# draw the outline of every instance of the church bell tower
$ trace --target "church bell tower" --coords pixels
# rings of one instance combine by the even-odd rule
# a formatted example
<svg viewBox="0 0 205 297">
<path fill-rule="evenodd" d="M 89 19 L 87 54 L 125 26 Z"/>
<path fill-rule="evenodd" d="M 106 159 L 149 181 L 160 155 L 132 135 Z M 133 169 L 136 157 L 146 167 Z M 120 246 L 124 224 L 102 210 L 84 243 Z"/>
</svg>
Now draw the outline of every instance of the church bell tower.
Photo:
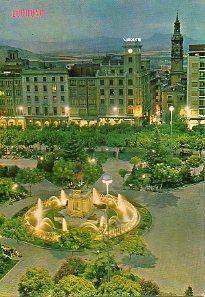
<svg viewBox="0 0 205 297">
<path fill-rule="evenodd" d="M 172 41 L 171 58 L 171 84 L 172 86 L 178 83 L 181 83 L 181 80 L 183 76 L 183 37 L 180 32 L 180 23 L 178 17 L 178 11 L 177 14 L 176 20 L 174 24 L 174 33 L 172 37 Z"/>
</svg>

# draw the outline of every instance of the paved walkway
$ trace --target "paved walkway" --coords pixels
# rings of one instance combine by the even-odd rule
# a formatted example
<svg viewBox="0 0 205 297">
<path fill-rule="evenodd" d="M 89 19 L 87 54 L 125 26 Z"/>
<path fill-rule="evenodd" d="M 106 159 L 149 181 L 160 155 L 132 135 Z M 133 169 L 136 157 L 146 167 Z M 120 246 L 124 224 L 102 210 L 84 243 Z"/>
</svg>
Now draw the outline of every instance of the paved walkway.
<svg viewBox="0 0 205 297">
<path fill-rule="evenodd" d="M 146 279 L 150 279 L 158 283 L 162 291 L 167 292 L 171 292 L 182 295 L 189 284 L 193 287 L 195 295 L 205 294 L 204 265 L 204 260 L 205 234 L 204 230 L 205 208 L 204 198 L 205 188 L 205 183 L 189 186 L 167 193 L 162 194 L 156 193 L 140 192 L 132 190 L 122 190 L 122 179 L 118 173 L 120 168 L 130 167 L 128 163 L 118 160 L 110 160 L 105 163 L 104 170 L 112 175 L 113 179 L 113 183 L 110 190 L 121 193 L 133 201 L 139 202 L 148 207 L 153 217 L 153 225 L 151 229 L 145 236 L 150 251 L 150 255 L 144 258 L 140 257 L 133 257 L 132 266 L 133 271 Z M 52 250 L 48 250 L 23 243 L 18 243 L 13 240 L 9 240 L 1 239 L 1 241 L 15 247 L 22 253 L 23 257 L 19 262 L 0 282 L 0 296 L 4 297 L 17 296 L 17 287 L 20 277 L 25 271 L 27 267 L 34 266 L 45 266 L 53 275 L 61 264 L 64 257 L 68 256 L 70 252 L 64 252 Z M 105 187 L 99 179 L 94 186 L 100 191 L 105 191 Z M 122 257 L 122 263 L 127 264 L 127 257 Z"/>
<path fill-rule="evenodd" d="M 7 166 L 13 166 L 15 165 L 22 169 L 27 168 L 33 169 L 36 168 L 37 164 L 37 160 L 30 159 L 26 159 L 23 158 L 19 159 L 0 159 L 0 165 Z"/>
</svg>

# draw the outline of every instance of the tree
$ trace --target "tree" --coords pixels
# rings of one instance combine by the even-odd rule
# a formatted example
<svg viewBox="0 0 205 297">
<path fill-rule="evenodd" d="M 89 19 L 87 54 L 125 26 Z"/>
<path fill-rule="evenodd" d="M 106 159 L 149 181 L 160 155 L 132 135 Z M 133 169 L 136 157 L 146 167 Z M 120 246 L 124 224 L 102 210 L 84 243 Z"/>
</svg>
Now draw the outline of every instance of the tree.
<svg viewBox="0 0 205 297">
<path fill-rule="evenodd" d="M 113 147 L 117 148 L 116 149 L 116 159 L 118 159 L 120 147 L 126 146 L 125 145 L 125 139 L 124 134 L 116 133 L 117 132 L 108 134 L 107 139 L 107 145 Z"/>
<path fill-rule="evenodd" d="M 74 163 L 71 161 L 65 161 L 62 159 L 54 162 L 53 171 L 53 175 L 55 180 L 57 184 L 62 186 L 66 186 L 72 182 L 74 178 Z"/>
<path fill-rule="evenodd" d="M 98 290 L 98 295 L 103 296 L 140 296 L 141 294 L 141 289 L 139 284 L 129 279 L 119 275 L 116 275 L 111 278 L 110 282 L 106 282 L 101 285 Z"/>
<path fill-rule="evenodd" d="M 143 279 L 140 281 L 140 285 L 142 290 L 142 295 L 149 296 L 156 296 L 160 294 L 160 290 L 158 285 L 155 283 L 149 280 L 147 281 Z"/>
<path fill-rule="evenodd" d="M 54 279 L 57 282 L 65 276 L 72 275 L 78 276 L 83 274 L 87 265 L 87 261 L 82 257 L 78 256 L 69 256 L 63 263 L 55 275 Z"/>
<path fill-rule="evenodd" d="M 108 257 L 106 253 L 102 252 L 101 252 L 95 260 L 86 267 L 84 275 L 86 279 L 92 280 L 93 283 L 97 286 L 98 286 L 107 279 L 108 271 Z M 114 258 L 115 257 L 110 256 L 109 258 L 110 276 L 120 272 L 120 269 L 117 264 Z M 103 245 L 105 249 L 105 245 L 103 243 Z"/>
<path fill-rule="evenodd" d="M 37 168 L 41 170 L 43 170 L 47 172 L 51 173 L 53 169 L 54 163 L 56 160 L 56 154 L 54 152 L 50 152 L 45 155 L 44 155 L 43 159 L 38 161 L 38 163 Z"/>
<path fill-rule="evenodd" d="M 73 228 L 68 231 L 70 232 L 66 232 L 61 235 L 61 243 L 62 245 L 70 250 L 77 250 L 87 248 L 89 248 L 91 244 L 92 240 L 92 234 L 90 231 L 78 228 Z"/>
<path fill-rule="evenodd" d="M 193 290 L 191 286 L 187 286 L 189 287 L 185 290 L 185 296 L 194 296 Z"/>
<path fill-rule="evenodd" d="M 3 202 L 8 200 L 12 201 L 13 200 L 19 200 L 26 197 L 26 195 L 25 191 L 21 187 L 14 183 L 11 179 L 7 178 L 0 178 L 0 202 Z"/>
<path fill-rule="evenodd" d="M 146 244 L 144 240 L 139 236 L 138 235 L 132 236 L 128 235 L 130 236 L 126 236 L 122 242 L 121 240 L 120 247 L 121 251 L 122 251 L 128 254 L 129 256 L 130 263 L 129 268 L 130 271 L 131 267 L 131 259 L 133 255 L 145 256 L 147 253 Z"/>
<path fill-rule="evenodd" d="M 102 166 L 97 163 L 98 164 L 90 164 L 89 162 L 85 162 L 84 164 L 83 162 L 83 179 L 87 185 L 93 184 L 102 174 L 103 172 Z"/>
<path fill-rule="evenodd" d="M 63 277 L 59 282 L 59 283 L 55 285 L 54 290 L 53 296 L 55 297 L 70 296 L 80 297 L 83 296 L 95 296 L 96 294 L 96 290 L 94 286 L 91 281 L 85 279 L 85 278 L 77 276 L 71 275 L 70 275 Z"/>
<path fill-rule="evenodd" d="M 73 161 L 83 161 L 85 158 L 85 154 L 83 148 L 83 144 L 81 139 L 77 133 L 75 132 L 63 141 L 62 146 L 64 153 L 64 158 Z"/>
<path fill-rule="evenodd" d="M 19 293 L 21 297 L 29 296 L 36 297 L 40 296 L 44 297 L 49 295 L 52 293 L 53 287 L 54 284 L 51 276 L 50 276 L 48 271 L 44 268 L 38 267 L 35 267 L 27 269 L 26 273 L 21 277 L 18 288 Z"/>
<path fill-rule="evenodd" d="M 124 169 L 120 169 L 119 171 L 119 175 L 123 178 L 123 181 L 125 177 L 128 172 L 128 170 Z"/>
<path fill-rule="evenodd" d="M 17 179 L 20 183 L 24 184 L 28 184 L 29 186 L 29 191 L 31 197 L 31 188 L 32 184 L 35 184 L 40 182 L 44 179 L 44 175 L 40 170 L 36 169 L 20 169 L 17 175 Z"/>
</svg>

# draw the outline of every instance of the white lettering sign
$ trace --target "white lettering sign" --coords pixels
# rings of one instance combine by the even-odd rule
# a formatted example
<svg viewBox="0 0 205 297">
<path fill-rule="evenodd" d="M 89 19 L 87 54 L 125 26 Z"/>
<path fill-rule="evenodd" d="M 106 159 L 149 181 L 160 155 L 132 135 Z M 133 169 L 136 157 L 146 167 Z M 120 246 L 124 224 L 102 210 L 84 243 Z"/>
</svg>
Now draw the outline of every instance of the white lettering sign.
<svg viewBox="0 0 205 297">
<path fill-rule="evenodd" d="M 138 41 L 141 42 L 141 38 L 123 38 L 123 41 L 128 42 L 134 42 Z"/>
</svg>

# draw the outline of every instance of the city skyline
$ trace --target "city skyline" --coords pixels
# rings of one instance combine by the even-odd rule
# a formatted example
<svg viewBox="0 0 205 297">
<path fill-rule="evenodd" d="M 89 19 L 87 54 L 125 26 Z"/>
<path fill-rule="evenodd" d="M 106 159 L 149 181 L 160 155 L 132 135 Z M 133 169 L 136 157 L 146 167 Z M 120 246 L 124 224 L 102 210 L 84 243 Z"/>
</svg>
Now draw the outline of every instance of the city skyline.
<svg viewBox="0 0 205 297">
<path fill-rule="evenodd" d="M 66 41 L 71 39 L 93 38 L 103 36 L 112 37 L 139 37 L 148 38 L 156 33 L 172 33 L 172 25 L 175 18 L 177 10 L 179 11 L 179 16 L 182 26 L 183 35 L 196 38 L 203 41 L 204 15 L 203 11 L 204 5 L 204 1 L 199 0 L 195 1 L 185 0 L 180 1 L 174 0 L 170 0 L 166 1 L 166 8 L 164 0 L 153 0 L 149 1 L 139 0 L 108 0 L 102 1 L 98 0 L 76 1 L 71 0 L 67 1 L 63 0 L 59 1 L 38 0 L 34 2 L 30 1 L 21 0 L 17 2 L 13 0 L 1 0 L 1 6 L 0 21 L 3 25 L 0 30 L 2 39 L 12 39 L 22 41 L 40 41 L 51 42 Z M 19 9 L 44 9 L 45 13 L 44 17 L 38 18 L 12 18 L 12 11 Z"/>
</svg>

